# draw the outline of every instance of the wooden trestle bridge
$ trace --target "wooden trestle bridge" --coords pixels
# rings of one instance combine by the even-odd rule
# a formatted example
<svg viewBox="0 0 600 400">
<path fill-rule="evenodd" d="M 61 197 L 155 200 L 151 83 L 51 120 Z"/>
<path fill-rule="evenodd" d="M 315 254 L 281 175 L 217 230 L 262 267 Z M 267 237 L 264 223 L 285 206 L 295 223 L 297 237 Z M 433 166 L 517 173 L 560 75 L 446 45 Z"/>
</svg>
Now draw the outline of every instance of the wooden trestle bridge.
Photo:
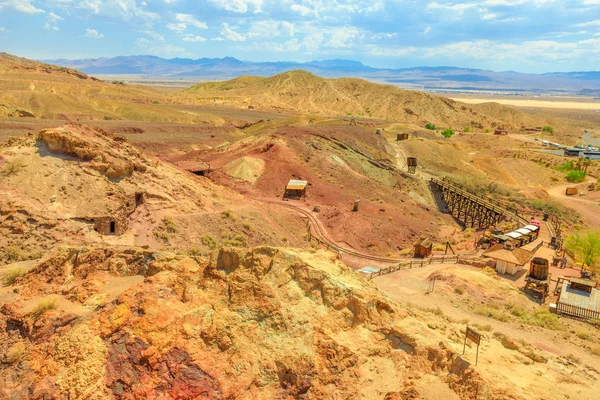
<svg viewBox="0 0 600 400">
<path fill-rule="evenodd" d="M 498 203 L 474 194 L 454 182 L 444 179 L 431 178 L 430 182 L 433 188 L 437 189 L 442 199 L 446 204 L 452 216 L 463 222 L 466 227 L 482 229 L 495 225 L 504 220 L 514 220 L 524 225 L 528 225 L 529 221 L 518 215 L 516 210 L 509 210 Z"/>
</svg>

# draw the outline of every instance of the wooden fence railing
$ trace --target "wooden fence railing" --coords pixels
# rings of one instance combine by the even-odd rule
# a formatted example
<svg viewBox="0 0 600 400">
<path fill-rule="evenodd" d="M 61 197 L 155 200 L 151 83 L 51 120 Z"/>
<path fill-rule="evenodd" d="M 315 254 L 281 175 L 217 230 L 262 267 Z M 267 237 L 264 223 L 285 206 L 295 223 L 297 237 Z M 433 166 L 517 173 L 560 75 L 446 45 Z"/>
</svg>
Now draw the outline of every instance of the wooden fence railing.
<svg viewBox="0 0 600 400">
<path fill-rule="evenodd" d="M 436 263 L 452 263 L 472 265 L 478 264 L 477 260 L 462 258 L 459 256 L 453 256 L 447 257 L 443 256 L 443 257 L 430 258 L 422 260 L 413 260 L 406 262 L 402 262 L 396 265 L 384 268 L 369 274 L 369 279 L 376 277 L 393 273 L 398 271 L 411 269 L 420 268 Z"/>
<path fill-rule="evenodd" d="M 600 312 L 594 310 L 581 307 L 569 304 L 559 302 L 557 305 L 557 310 L 558 314 L 561 314 L 579 319 L 582 319 L 586 321 L 593 320 L 600 320 Z"/>
</svg>

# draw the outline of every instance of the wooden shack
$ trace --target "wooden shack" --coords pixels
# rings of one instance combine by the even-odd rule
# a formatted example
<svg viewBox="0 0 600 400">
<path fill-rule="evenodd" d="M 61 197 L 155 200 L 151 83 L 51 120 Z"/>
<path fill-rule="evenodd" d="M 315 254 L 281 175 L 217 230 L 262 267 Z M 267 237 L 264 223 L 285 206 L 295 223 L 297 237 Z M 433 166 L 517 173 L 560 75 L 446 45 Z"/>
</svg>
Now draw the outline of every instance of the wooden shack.
<svg viewBox="0 0 600 400">
<path fill-rule="evenodd" d="M 429 239 L 424 239 L 414 245 L 414 257 L 417 258 L 426 258 L 431 256 L 432 254 L 433 242 Z"/>
<path fill-rule="evenodd" d="M 507 130 L 499 129 L 497 130 L 495 130 L 494 134 L 497 135 L 508 135 L 508 131 Z"/>
<path fill-rule="evenodd" d="M 248 108 L 248 110 L 254 110 L 257 108 L 255 106 L 251 105 L 249 105 Z"/>
<path fill-rule="evenodd" d="M 496 244 L 483 254 L 483 256 L 495 260 L 495 268 L 498 273 L 514 275 L 519 271 L 523 269 L 524 265 L 530 260 L 533 255 L 533 252 L 518 248 L 510 249 L 501 244 Z"/>
<path fill-rule="evenodd" d="M 409 134 L 407 133 L 398 133 L 397 136 L 397 141 L 407 140 L 409 138 Z"/>
<path fill-rule="evenodd" d="M 578 193 L 578 188 L 576 187 L 570 187 L 566 188 L 566 195 L 570 196 L 575 195 Z"/>
<path fill-rule="evenodd" d="M 301 198 L 306 196 L 306 189 L 308 182 L 304 180 L 295 180 L 291 179 L 288 183 L 285 189 L 284 198 Z"/>
<path fill-rule="evenodd" d="M 557 311 L 559 314 L 566 315 L 581 319 L 588 320 L 600 319 L 600 291 L 594 288 L 594 282 L 586 279 L 576 278 L 571 278 L 571 282 L 562 288 L 559 295 L 557 303 Z"/>
</svg>

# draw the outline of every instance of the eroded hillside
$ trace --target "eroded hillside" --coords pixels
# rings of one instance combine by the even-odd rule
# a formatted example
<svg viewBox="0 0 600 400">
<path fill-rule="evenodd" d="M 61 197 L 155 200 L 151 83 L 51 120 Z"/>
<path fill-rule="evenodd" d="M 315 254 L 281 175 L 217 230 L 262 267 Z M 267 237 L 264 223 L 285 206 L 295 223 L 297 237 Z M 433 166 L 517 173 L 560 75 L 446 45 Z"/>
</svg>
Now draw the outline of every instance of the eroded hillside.
<svg viewBox="0 0 600 400">
<path fill-rule="evenodd" d="M 429 122 L 456 129 L 467 127 L 474 129 L 501 128 L 519 129 L 525 127 L 542 125 L 546 121 L 518 110 L 493 104 L 469 105 L 431 94 L 400 89 L 394 86 L 378 84 L 355 78 L 324 79 L 304 71 L 291 71 L 267 78 L 253 77 L 242 77 L 224 82 L 212 82 L 199 84 L 182 93 L 182 98 L 195 98 L 199 101 L 210 102 L 225 101 L 243 106 L 251 105 L 266 108 L 279 108 L 305 113 L 318 113 L 324 115 L 347 115 L 373 117 L 423 124 Z"/>
</svg>

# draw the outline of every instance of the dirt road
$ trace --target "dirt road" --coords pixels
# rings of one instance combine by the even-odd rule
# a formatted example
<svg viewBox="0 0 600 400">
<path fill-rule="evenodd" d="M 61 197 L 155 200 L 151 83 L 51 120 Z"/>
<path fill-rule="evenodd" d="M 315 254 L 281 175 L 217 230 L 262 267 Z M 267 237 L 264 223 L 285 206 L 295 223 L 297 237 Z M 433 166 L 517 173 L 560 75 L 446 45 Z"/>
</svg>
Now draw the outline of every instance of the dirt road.
<svg viewBox="0 0 600 400">
<path fill-rule="evenodd" d="M 596 228 L 600 227 L 600 202 L 589 200 L 582 196 L 577 195 L 573 196 L 566 196 L 566 187 L 581 186 L 570 183 L 554 187 L 548 190 L 548 194 L 553 198 L 559 201 L 565 205 L 574 209 L 584 218 L 588 227 Z M 581 185 L 582 187 L 586 185 Z"/>
</svg>

